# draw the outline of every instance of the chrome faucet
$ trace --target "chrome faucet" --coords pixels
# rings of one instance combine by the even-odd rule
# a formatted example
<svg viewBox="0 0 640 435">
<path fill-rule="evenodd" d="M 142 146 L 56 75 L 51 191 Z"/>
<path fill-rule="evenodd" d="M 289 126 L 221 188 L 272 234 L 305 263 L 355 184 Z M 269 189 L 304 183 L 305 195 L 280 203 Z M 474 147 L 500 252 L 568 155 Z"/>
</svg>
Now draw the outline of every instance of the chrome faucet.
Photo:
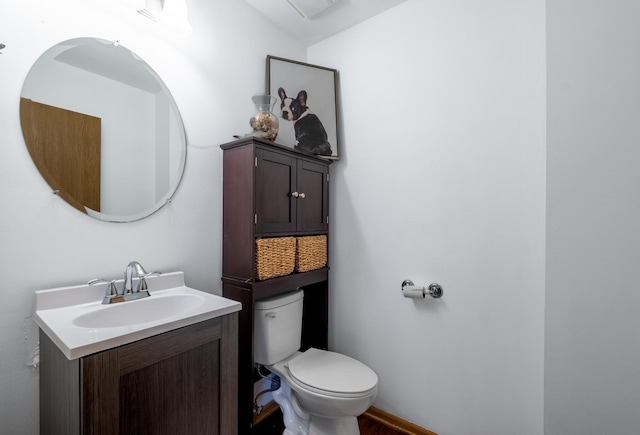
<svg viewBox="0 0 640 435">
<path fill-rule="evenodd" d="M 109 281 L 102 279 L 94 279 L 88 282 L 89 285 L 94 285 L 100 283 L 105 283 L 109 284 L 102 303 L 105 304 L 128 301 L 150 296 L 145 278 L 152 276 L 160 275 L 160 272 L 153 272 L 147 273 L 143 266 L 138 261 L 133 261 L 128 264 L 124 273 L 125 277 L 122 288 L 119 292 L 115 286 L 115 280 Z M 133 286 L 134 272 L 139 281 L 137 288 L 133 291 Z"/>
<path fill-rule="evenodd" d="M 137 290 L 138 293 L 140 291 L 143 280 L 147 277 L 147 273 L 143 266 L 137 261 L 132 261 L 127 265 L 125 273 L 125 281 L 124 279 L 122 294 L 127 295 L 133 293 L 133 276 L 134 270 L 140 281 Z"/>
</svg>

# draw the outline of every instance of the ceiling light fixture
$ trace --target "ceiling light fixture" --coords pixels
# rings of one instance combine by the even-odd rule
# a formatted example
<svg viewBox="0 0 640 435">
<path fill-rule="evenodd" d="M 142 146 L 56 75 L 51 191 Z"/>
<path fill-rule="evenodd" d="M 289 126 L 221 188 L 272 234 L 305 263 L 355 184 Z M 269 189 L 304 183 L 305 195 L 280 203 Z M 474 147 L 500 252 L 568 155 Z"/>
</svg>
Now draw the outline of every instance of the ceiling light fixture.
<svg viewBox="0 0 640 435">
<path fill-rule="evenodd" d="M 188 19 L 186 0 L 165 0 L 162 12 L 158 18 L 158 22 L 180 33 L 189 34 L 193 31 Z"/>
<path fill-rule="evenodd" d="M 128 5 L 128 7 L 137 11 L 144 9 L 146 6 L 146 0 L 125 0 Z"/>
<path fill-rule="evenodd" d="M 137 11 L 144 16 L 176 32 L 184 34 L 189 34 L 193 31 L 189 22 L 187 9 L 186 0 L 164 0 L 162 4 L 159 0 L 146 0 L 146 8 Z"/>
<path fill-rule="evenodd" d="M 290 5 L 305 19 L 309 19 L 326 9 L 330 6 L 339 0 L 287 0 Z"/>
</svg>

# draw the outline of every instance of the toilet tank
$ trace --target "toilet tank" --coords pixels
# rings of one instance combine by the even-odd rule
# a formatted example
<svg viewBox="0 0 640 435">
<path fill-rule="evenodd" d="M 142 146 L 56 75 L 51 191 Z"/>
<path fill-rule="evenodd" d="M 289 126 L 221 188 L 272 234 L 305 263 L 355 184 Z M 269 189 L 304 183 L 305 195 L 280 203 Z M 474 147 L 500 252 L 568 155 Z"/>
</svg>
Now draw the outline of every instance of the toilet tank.
<svg viewBox="0 0 640 435">
<path fill-rule="evenodd" d="M 301 346 L 303 303 L 304 290 L 296 291 L 257 301 L 254 305 L 254 359 L 257 364 L 272 365 L 295 353 Z"/>
</svg>

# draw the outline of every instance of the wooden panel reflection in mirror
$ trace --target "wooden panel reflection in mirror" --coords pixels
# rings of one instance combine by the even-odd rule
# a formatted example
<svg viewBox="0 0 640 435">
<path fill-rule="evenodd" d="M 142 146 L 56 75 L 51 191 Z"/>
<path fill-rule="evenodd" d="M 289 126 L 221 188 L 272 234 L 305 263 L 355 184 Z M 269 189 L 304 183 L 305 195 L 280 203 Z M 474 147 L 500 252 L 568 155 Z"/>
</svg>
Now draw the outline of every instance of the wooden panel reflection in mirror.
<svg viewBox="0 0 640 435">
<path fill-rule="evenodd" d="M 85 206 L 100 212 L 101 122 L 100 118 L 39 103 L 25 98 L 21 98 L 20 109 L 20 116 L 26 143 L 31 157 L 47 183 L 66 201 L 85 214 Z"/>
</svg>

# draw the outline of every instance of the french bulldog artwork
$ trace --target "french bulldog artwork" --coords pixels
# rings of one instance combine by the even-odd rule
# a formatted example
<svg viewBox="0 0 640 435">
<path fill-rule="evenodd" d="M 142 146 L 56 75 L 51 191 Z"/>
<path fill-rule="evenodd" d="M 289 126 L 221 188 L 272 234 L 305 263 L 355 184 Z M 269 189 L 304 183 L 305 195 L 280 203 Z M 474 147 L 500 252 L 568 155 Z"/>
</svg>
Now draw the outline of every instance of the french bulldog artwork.
<svg viewBox="0 0 640 435">
<path fill-rule="evenodd" d="M 304 89 L 299 92 L 296 98 L 287 97 L 285 90 L 281 87 L 277 90 L 281 101 L 281 117 L 294 123 L 294 130 L 296 142 L 293 148 L 317 155 L 332 156 L 332 151 L 325 128 L 318 117 L 307 107 L 307 93 Z"/>
</svg>

